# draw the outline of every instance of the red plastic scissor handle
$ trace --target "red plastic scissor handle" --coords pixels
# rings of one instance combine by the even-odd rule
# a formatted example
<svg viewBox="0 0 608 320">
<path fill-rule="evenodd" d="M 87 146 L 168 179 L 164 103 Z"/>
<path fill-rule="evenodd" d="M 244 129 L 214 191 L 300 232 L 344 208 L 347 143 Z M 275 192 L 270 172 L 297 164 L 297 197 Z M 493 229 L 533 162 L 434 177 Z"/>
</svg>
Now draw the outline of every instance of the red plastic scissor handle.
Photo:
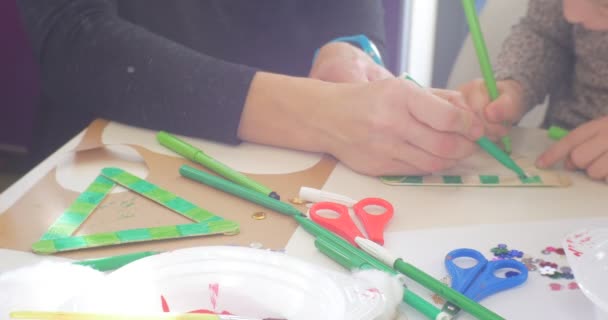
<svg viewBox="0 0 608 320">
<path fill-rule="evenodd" d="M 327 229 L 335 233 L 348 241 L 355 246 L 358 246 L 355 241 L 355 237 L 364 237 L 351 218 L 348 211 L 348 207 L 341 204 L 330 202 L 320 202 L 313 204 L 309 210 L 309 215 L 311 219 Z M 332 211 L 338 214 L 338 218 L 330 218 L 322 216 L 317 213 L 322 210 L 327 210 Z"/>
<path fill-rule="evenodd" d="M 387 201 L 380 198 L 365 198 L 356 203 L 353 207 L 355 214 L 361 221 L 367 233 L 370 240 L 382 245 L 384 244 L 384 230 L 389 221 L 394 216 L 394 207 Z M 377 206 L 381 207 L 386 211 L 376 214 L 372 214 L 364 209 L 368 206 Z"/>
</svg>

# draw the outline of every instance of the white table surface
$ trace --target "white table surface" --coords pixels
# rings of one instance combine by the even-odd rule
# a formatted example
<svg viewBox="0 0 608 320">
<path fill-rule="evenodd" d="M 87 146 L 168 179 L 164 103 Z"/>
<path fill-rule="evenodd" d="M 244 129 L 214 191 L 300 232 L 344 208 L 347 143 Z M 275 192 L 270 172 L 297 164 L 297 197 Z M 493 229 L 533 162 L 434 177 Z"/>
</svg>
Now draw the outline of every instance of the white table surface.
<svg viewBox="0 0 608 320">
<path fill-rule="evenodd" d="M 559 247 L 565 235 L 581 227 L 608 226 L 608 213 L 606 209 L 608 186 L 604 183 L 591 181 L 579 173 L 565 173 L 572 178 L 573 184 L 570 188 L 481 188 L 459 187 L 397 187 L 384 185 L 378 179 L 357 174 L 339 164 L 324 185 L 324 190 L 340 193 L 355 199 L 371 196 L 382 196 L 394 205 L 396 214 L 387 230 L 385 246 L 411 263 L 438 278 L 444 277 L 443 256 L 454 248 L 471 247 L 490 255 L 489 249 L 503 242 L 511 249 L 518 249 L 535 257 L 553 261 L 561 265 L 567 265 L 566 259 L 556 255 L 544 256 L 539 252 L 547 246 Z M 548 286 L 552 282 L 566 284 L 571 281 L 550 279 L 532 271 L 527 282 L 522 287 L 485 298 L 483 304 L 508 319 L 529 319 L 539 317 L 546 319 L 590 319 L 599 318 L 592 303 L 578 290 L 551 291 Z M 205 150 L 210 155 L 240 171 L 252 173 L 286 173 L 308 167 L 318 161 L 319 155 L 248 144 L 233 147 L 201 140 L 187 139 L 191 143 Z M 78 135 L 55 153 L 0 195 L 0 212 L 4 211 L 36 182 L 55 166 L 65 167 L 65 171 L 59 170 L 58 175 L 61 184 L 76 190 L 83 188 L 100 170 L 94 166 L 83 168 L 69 168 L 70 151 L 78 142 L 82 135 Z M 107 144 L 135 143 L 163 153 L 172 154 L 155 143 L 154 132 L 111 123 L 102 137 Z M 315 249 L 312 236 L 299 228 L 289 241 L 286 251 L 290 255 L 337 270 L 343 269 Z M 513 143 L 516 152 L 533 159 L 551 143 L 543 131 L 535 129 L 517 129 L 513 134 Z M 55 259 L 0 248 L 0 273 L 45 259 Z M 429 300 L 431 293 L 411 282 L 410 289 Z M 405 307 L 409 319 L 423 319 L 418 313 Z"/>
</svg>

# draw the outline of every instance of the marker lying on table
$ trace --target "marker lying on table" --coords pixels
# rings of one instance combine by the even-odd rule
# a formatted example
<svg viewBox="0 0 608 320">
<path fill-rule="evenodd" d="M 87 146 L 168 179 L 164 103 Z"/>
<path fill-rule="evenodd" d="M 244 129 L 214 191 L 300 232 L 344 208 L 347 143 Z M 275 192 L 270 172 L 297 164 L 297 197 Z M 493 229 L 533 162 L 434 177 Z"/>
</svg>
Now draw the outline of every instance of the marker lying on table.
<svg viewBox="0 0 608 320">
<path fill-rule="evenodd" d="M 381 261 L 387 265 L 392 267 L 399 272 L 432 291 L 479 319 L 504 319 L 478 303 L 446 285 L 412 265 L 399 258 L 394 257 L 387 249 L 367 239 L 358 237 L 356 240 L 357 244 L 365 251 Z"/>
<path fill-rule="evenodd" d="M 160 144 L 190 160 L 194 162 L 198 163 L 220 175 L 238 184 L 248 188 L 262 193 L 268 196 L 276 199 L 280 199 L 280 196 L 275 192 L 235 170 L 218 161 L 204 153 L 202 150 L 198 149 L 184 141 L 164 131 L 160 131 L 157 135 L 157 139 Z"/>
<path fill-rule="evenodd" d="M 94 259 L 85 260 L 73 262 L 73 264 L 81 265 L 90 267 L 96 270 L 104 272 L 118 269 L 132 262 L 140 259 L 146 257 L 158 254 L 161 252 L 153 251 L 145 251 L 143 252 L 139 252 L 127 254 Z"/>
<path fill-rule="evenodd" d="M 461 0 L 469 28 L 472 40 L 474 44 L 480 67 L 490 98 L 492 101 L 498 98 L 499 93 L 489 56 L 476 11 L 475 0 Z M 507 154 L 510 154 L 512 149 L 510 137 L 506 135 L 502 137 L 503 145 Z"/>
<path fill-rule="evenodd" d="M 316 237 L 315 245 L 324 254 L 349 269 L 361 269 L 372 268 L 392 274 L 397 274 L 394 269 L 363 251 L 353 246 L 343 239 L 309 219 L 297 209 L 289 204 L 264 196 L 226 180 L 188 166 L 184 164 L 180 169 L 180 174 L 186 177 L 245 199 L 294 218 L 304 230 Z M 430 319 L 449 319 L 450 317 L 447 313 L 443 312 L 411 291 L 406 289 L 402 300 Z M 467 312 L 480 314 L 480 319 L 504 319 L 473 301 L 477 308 L 470 305 L 457 305 Z M 449 288 L 442 284 L 441 289 Z M 461 293 L 455 292 L 465 298 Z"/>
</svg>

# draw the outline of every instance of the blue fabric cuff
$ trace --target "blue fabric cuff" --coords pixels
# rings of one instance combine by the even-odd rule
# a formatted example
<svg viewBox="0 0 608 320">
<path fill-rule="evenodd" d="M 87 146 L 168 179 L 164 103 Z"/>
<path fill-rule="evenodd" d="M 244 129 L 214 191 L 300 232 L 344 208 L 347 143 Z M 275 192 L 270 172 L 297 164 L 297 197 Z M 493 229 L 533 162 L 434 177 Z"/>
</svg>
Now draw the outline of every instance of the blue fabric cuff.
<svg viewBox="0 0 608 320">
<path fill-rule="evenodd" d="M 384 66 L 380 52 L 370 39 L 366 36 L 362 34 L 358 34 L 360 35 L 337 37 L 327 43 L 342 42 L 346 42 L 354 45 L 358 47 L 362 50 L 369 56 L 379 65 Z M 313 59 L 313 64 L 319 52 L 319 48 L 315 52 Z"/>
</svg>

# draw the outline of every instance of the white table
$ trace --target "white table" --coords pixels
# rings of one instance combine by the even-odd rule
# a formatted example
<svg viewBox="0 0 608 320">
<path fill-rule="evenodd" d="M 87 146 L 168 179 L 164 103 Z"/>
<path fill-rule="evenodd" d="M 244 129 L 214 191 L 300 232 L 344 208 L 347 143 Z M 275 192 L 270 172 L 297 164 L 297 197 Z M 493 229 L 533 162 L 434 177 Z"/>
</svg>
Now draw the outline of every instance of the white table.
<svg viewBox="0 0 608 320">
<path fill-rule="evenodd" d="M 489 255 L 489 249 L 501 243 L 543 259 L 552 260 L 560 265 L 566 265 L 566 259 L 556 255 L 544 256 L 539 252 L 547 246 L 560 246 L 563 236 L 581 227 L 608 226 L 608 215 L 605 208 L 608 188 L 604 183 L 594 182 L 579 173 L 567 173 L 574 180 L 570 188 L 474 188 L 452 187 L 396 187 L 384 185 L 378 179 L 357 174 L 339 164 L 324 185 L 324 190 L 341 193 L 355 199 L 370 196 L 381 196 L 395 205 L 396 214 L 386 233 L 386 247 L 437 278 L 445 277 L 443 258 L 448 251 L 462 247 L 472 247 Z M 532 272 L 527 283 L 522 287 L 485 298 L 483 304 L 509 319 L 527 319 L 536 316 L 549 319 L 595 319 L 595 308 L 580 290 L 551 291 L 548 286 L 551 282 L 567 283 L 563 280 L 553 280 Z M 200 140 L 188 139 L 212 156 L 243 172 L 256 173 L 281 173 L 295 171 L 315 163 L 321 155 L 284 150 L 249 144 L 233 147 Z M 64 166 L 66 155 L 80 139 L 80 134 L 0 195 L 0 212 L 26 192 L 36 181 L 56 165 Z M 135 143 L 163 153 L 171 153 L 156 144 L 153 132 L 112 123 L 103 134 L 104 142 L 110 144 Z M 299 228 L 288 243 L 287 253 L 332 269 L 341 270 L 339 266 L 314 249 L 312 236 Z M 513 134 L 513 143 L 516 152 L 534 158 L 551 143 L 546 137 L 544 131 L 533 129 L 518 129 Z M 35 262 L 43 258 L 32 254 L 0 249 L 0 272 Z M 77 173 L 66 171 L 64 185 L 78 189 L 84 187 L 97 173 L 99 168 L 79 168 Z M 409 287 L 423 297 L 430 298 L 431 294 L 413 282 Z M 415 311 L 407 310 L 409 319 L 423 319 Z"/>
</svg>

